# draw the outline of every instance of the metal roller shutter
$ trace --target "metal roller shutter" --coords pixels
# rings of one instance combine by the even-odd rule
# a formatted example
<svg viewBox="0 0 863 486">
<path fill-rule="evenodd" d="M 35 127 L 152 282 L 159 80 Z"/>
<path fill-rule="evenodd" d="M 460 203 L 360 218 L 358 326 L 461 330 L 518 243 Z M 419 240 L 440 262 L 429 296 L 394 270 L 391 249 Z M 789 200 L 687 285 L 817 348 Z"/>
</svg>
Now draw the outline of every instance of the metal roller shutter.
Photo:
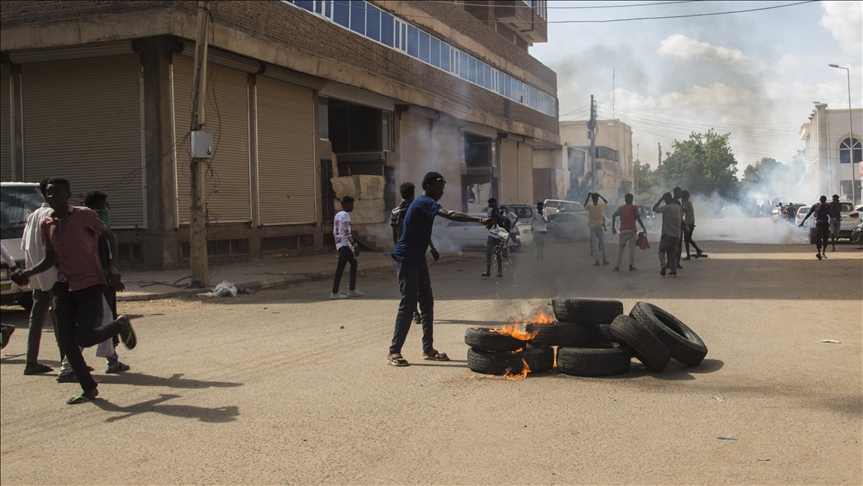
<svg viewBox="0 0 863 486">
<path fill-rule="evenodd" d="M 432 169 L 430 139 L 430 123 L 428 118 L 415 115 L 406 112 L 401 114 L 400 161 L 398 169 L 400 173 L 400 183 L 411 182 L 415 184 L 418 195 L 421 191 L 422 179 L 426 173 Z"/>
<path fill-rule="evenodd" d="M 518 194 L 518 177 L 517 144 L 506 139 L 502 139 L 500 146 L 500 176 L 501 192 L 499 200 L 500 204 L 516 203 Z"/>
<path fill-rule="evenodd" d="M 315 146 L 315 123 L 313 90 L 259 76 L 256 81 L 257 105 L 257 134 L 259 215 L 261 224 L 312 223 L 316 221 Z"/>
<path fill-rule="evenodd" d="M 206 96 L 206 131 L 213 132 L 215 153 L 206 176 L 206 207 L 209 224 L 227 222 L 246 222 L 251 221 L 249 140 L 248 75 L 243 72 L 209 62 Z M 190 153 L 188 136 L 191 120 L 191 108 L 193 73 L 193 60 L 185 56 L 174 56 L 172 64 L 178 220 L 186 224 L 189 220 L 189 201 L 190 197 L 189 174 Z"/>
<path fill-rule="evenodd" d="M 11 158 L 11 135 L 10 100 L 10 71 L 7 64 L 2 64 L 0 67 L 0 181 L 6 182 L 12 181 Z"/>
<path fill-rule="evenodd" d="M 533 204 L 533 175 L 532 159 L 533 153 L 532 146 L 525 143 L 521 143 L 518 148 L 519 152 L 518 166 L 519 176 L 517 198 L 516 203 Z"/>
<path fill-rule="evenodd" d="M 116 228 L 144 227 L 144 207 L 141 102 L 141 70 L 139 58 L 134 54 L 107 57 L 26 64 L 21 65 L 24 145 L 23 163 L 25 180 L 37 181 L 47 177 L 60 176 L 69 179 L 73 194 L 72 204 L 80 204 L 78 197 L 88 190 L 97 189 L 106 192 L 109 197 L 112 226 Z"/>
</svg>

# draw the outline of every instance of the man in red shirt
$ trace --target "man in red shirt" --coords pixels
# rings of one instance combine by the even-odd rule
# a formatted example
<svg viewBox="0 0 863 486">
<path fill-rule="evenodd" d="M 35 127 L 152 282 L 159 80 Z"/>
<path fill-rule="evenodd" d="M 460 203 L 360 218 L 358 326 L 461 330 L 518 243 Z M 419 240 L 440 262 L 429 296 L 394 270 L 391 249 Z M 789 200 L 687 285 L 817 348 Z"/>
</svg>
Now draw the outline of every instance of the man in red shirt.
<svg viewBox="0 0 863 486">
<path fill-rule="evenodd" d="M 634 265 L 637 234 L 636 221 L 640 224 L 646 234 L 646 229 L 640 217 L 638 207 L 632 204 L 634 197 L 632 194 L 625 194 L 625 205 L 619 207 L 612 215 L 612 234 L 618 233 L 615 227 L 616 219 L 619 216 L 621 221 L 619 243 L 616 264 L 612 271 L 619 271 L 622 260 L 625 247 L 629 244 L 629 271 L 636 271 L 637 269 Z"/>
<path fill-rule="evenodd" d="M 121 285 L 116 267 L 104 272 L 99 257 L 99 238 L 106 233 L 106 227 L 95 212 L 89 208 L 72 206 L 68 204 L 71 193 L 69 182 L 63 178 L 56 177 L 49 180 L 46 189 L 46 199 L 53 210 L 52 214 L 45 217 L 41 224 L 41 231 L 46 253 L 44 259 L 34 267 L 20 273 L 21 277 L 27 278 L 45 271 L 56 264 L 59 276 L 53 287 L 53 303 L 58 329 L 58 339 L 84 392 L 67 400 L 68 404 L 84 403 L 98 396 L 97 384 L 90 374 L 79 347 L 90 347 L 118 335 L 128 350 L 136 347 L 136 337 L 128 317 L 120 316 L 115 320 L 102 325 L 102 295 L 110 280 L 112 285 Z"/>
</svg>

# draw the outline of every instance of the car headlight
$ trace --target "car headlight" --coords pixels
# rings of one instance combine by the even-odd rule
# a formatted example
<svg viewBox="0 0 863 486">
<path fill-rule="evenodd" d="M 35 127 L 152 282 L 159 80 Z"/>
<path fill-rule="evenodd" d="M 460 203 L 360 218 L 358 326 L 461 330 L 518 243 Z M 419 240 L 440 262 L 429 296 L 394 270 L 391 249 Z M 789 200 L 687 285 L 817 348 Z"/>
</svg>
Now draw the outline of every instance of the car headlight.
<svg viewBox="0 0 863 486">
<path fill-rule="evenodd" d="M 0 269 L 0 280 L 9 280 L 9 269 L 5 267 L 1 268 Z"/>
</svg>

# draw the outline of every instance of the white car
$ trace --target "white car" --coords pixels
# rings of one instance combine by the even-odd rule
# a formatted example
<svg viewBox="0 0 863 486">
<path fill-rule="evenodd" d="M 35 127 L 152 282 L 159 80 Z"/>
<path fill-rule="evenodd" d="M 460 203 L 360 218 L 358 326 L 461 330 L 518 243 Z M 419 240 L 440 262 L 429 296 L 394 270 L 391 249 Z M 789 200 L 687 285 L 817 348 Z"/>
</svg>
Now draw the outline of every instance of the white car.
<svg viewBox="0 0 863 486">
<path fill-rule="evenodd" d="M 811 208 L 808 206 L 802 206 L 797 210 L 795 222 L 798 227 L 801 224 Z M 812 218 L 808 219 L 811 222 Z M 807 222 L 807 224 L 812 224 L 808 222 Z"/>
<path fill-rule="evenodd" d="M 21 248 L 21 239 L 28 216 L 42 205 L 44 199 L 37 183 L 3 182 L 0 186 L 0 240 L 19 265 L 24 266 L 24 252 Z M 0 265 L 0 303 L 5 305 L 17 303 L 28 310 L 32 307 L 32 290 L 26 287 L 20 287 L 10 279 L 10 270 L 6 262 L 2 261 Z"/>
<path fill-rule="evenodd" d="M 555 240 L 564 240 L 589 241 L 588 217 L 586 212 L 564 212 L 553 214 L 548 216 L 548 235 Z"/>
<path fill-rule="evenodd" d="M 851 233 L 856 226 L 861 223 L 860 211 L 863 206 L 859 207 L 855 209 L 852 203 L 847 201 L 839 203 L 842 205 L 841 212 L 840 233 L 839 238 L 851 238 Z"/>
<path fill-rule="evenodd" d="M 442 251 L 456 251 L 466 249 L 485 249 L 487 245 L 487 241 L 489 234 L 489 230 L 483 225 L 473 222 L 460 222 L 448 220 L 444 218 L 435 218 L 432 240 L 436 247 Z M 487 217 L 486 213 L 468 213 L 472 216 L 483 218 Z M 508 243 L 511 248 L 514 244 L 511 238 Z"/>
<path fill-rule="evenodd" d="M 567 212 L 582 212 L 586 211 L 583 205 L 580 203 L 573 201 L 550 199 L 546 199 L 544 202 L 544 211 L 547 216 L 555 214 L 562 211 Z"/>
</svg>

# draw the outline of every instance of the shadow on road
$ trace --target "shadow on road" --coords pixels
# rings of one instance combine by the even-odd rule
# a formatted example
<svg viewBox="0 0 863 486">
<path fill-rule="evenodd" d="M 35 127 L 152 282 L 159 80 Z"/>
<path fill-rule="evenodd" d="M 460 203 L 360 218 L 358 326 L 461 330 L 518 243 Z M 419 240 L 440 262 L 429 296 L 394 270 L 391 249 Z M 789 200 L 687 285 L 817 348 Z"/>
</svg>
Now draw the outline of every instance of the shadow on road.
<svg viewBox="0 0 863 486">
<path fill-rule="evenodd" d="M 151 412 L 174 417 L 196 419 L 203 422 L 218 423 L 234 422 L 239 415 L 238 406 L 230 406 L 210 408 L 187 405 L 164 405 L 163 403 L 169 400 L 180 397 L 180 395 L 168 394 L 160 394 L 159 398 L 124 407 L 118 406 L 104 399 L 95 399 L 92 403 L 104 411 L 124 414 L 106 419 L 106 422 L 113 422 L 144 413 Z"/>
<path fill-rule="evenodd" d="M 225 388 L 242 386 L 242 383 L 207 381 L 181 378 L 184 374 L 175 374 L 168 378 L 161 377 L 142 373 L 126 372 L 121 374 L 105 375 L 100 375 L 97 381 L 100 383 L 116 385 L 123 384 L 138 386 L 154 386 L 184 389 L 208 388 L 212 387 L 219 388 Z"/>
</svg>

